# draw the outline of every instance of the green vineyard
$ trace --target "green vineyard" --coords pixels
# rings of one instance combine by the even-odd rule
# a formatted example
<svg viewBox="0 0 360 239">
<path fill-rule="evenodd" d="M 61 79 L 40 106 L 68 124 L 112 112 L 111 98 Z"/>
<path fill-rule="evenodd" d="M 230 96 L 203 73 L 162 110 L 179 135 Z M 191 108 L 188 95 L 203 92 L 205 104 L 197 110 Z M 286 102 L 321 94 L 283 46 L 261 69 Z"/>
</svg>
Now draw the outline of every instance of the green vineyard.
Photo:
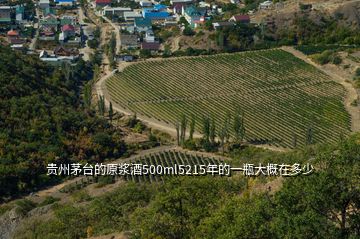
<svg viewBox="0 0 360 239">
<path fill-rule="evenodd" d="M 293 147 L 296 140 L 298 146 L 306 144 L 307 132 L 311 129 L 313 141 L 317 143 L 322 142 L 333 142 L 338 140 L 340 136 L 348 134 L 350 130 L 350 118 L 343 104 L 345 92 L 342 86 L 332 81 L 330 77 L 286 51 L 277 49 L 270 50 L 218 55 L 147 61 L 131 65 L 107 80 L 106 87 L 113 102 L 124 109 L 170 125 L 174 125 L 179 119 L 182 114 L 189 116 L 193 113 L 197 118 L 196 127 L 197 131 L 201 132 L 201 121 L 204 116 L 214 117 L 219 130 L 226 118 L 227 112 L 234 113 L 237 106 L 244 113 L 246 133 L 245 137 L 248 142 L 255 143 L 266 143 L 286 147 Z"/>
</svg>

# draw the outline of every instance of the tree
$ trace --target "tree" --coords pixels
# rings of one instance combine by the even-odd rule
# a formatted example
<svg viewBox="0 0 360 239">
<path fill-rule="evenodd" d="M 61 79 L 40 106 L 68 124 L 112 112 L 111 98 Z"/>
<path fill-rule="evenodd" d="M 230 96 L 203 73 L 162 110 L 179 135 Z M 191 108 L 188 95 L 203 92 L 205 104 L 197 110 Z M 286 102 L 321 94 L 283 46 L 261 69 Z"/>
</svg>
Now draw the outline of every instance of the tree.
<svg viewBox="0 0 360 239">
<path fill-rule="evenodd" d="M 313 144 L 313 130 L 311 126 L 309 127 L 308 128 L 306 132 L 306 145 L 310 145 Z"/>
<path fill-rule="evenodd" d="M 235 142 L 238 143 L 244 139 L 245 135 L 244 115 L 244 113 L 241 113 L 241 110 L 239 108 L 235 110 L 237 111 L 236 112 L 234 118 L 234 127 Z"/>
<path fill-rule="evenodd" d="M 176 137 L 177 145 L 180 146 L 180 126 L 178 122 L 176 122 L 175 125 L 176 133 Z"/>
<path fill-rule="evenodd" d="M 227 111 L 226 116 L 224 123 L 224 132 L 225 136 L 224 134 L 225 140 L 227 142 L 229 142 L 231 135 L 230 137 L 230 132 L 229 132 L 231 125 L 231 116 L 230 111 Z"/>
<path fill-rule="evenodd" d="M 141 49 L 140 52 L 139 56 L 141 57 L 139 58 L 147 58 L 151 57 L 151 51 L 148 49 Z"/>
<path fill-rule="evenodd" d="M 275 202 L 277 215 L 273 225 L 278 238 L 286 238 L 290 237 L 299 238 L 357 238 L 360 231 L 360 219 L 359 214 L 360 190 L 359 186 L 360 164 L 359 160 L 360 154 L 359 135 L 350 138 L 339 143 L 335 146 L 324 146 L 318 149 L 316 156 L 310 163 L 317 166 L 316 171 L 309 176 L 296 177 L 285 181 L 283 187 L 275 196 Z"/>
<path fill-rule="evenodd" d="M 226 132 L 227 130 L 225 126 L 223 127 L 219 130 L 218 135 L 219 137 L 222 150 L 222 154 L 224 154 L 225 139 L 226 137 L 227 132 Z"/>
<path fill-rule="evenodd" d="M 92 97 L 92 84 L 89 82 L 85 85 L 84 90 L 84 104 L 87 109 L 90 109 L 91 105 Z"/>
<path fill-rule="evenodd" d="M 216 132 L 216 126 L 214 117 L 212 117 L 211 121 L 210 132 L 209 136 L 211 144 L 213 145 L 215 144 Z"/>
<path fill-rule="evenodd" d="M 297 136 L 294 132 L 293 137 L 293 148 L 296 148 L 297 146 Z"/>
<path fill-rule="evenodd" d="M 113 112 L 114 114 L 113 109 L 112 103 L 110 100 L 109 107 L 109 113 L 108 111 L 110 122 L 112 122 L 113 116 Z"/>
<path fill-rule="evenodd" d="M 106 108 L 105 107 L 105 101 L 104 96 L 99 96 L 98 105 L 99 114 L 103 116 L 105 113 Z"/>
<path fill-rule="evenodd" d="M 186 134 L 187 122 L 186 116 L 183 113 L 181 117 L 180 134 L 180 144 L 183 144 L 185 141 Z"/>
<path fill-rule="evenodd" d="M 195 129 L 195 122 L 196 124 L 195 119 L 195 115 L 192 114 L 191 116 L 190 125 L 189 139 L 192 140 L 193 140 L 193 136 Z"/>
<path fill-rule="evenodd" d="M 210 120 L 208 116 L 204 116 L 203 119 L 203 127 L 202 131 L 203 135 L 203 139 L 205 142 L 209 142 L 210 140 Z"/>
<path fill-rule="evenodd" d="M 186 25 L 183 31 L 183 35 L 187 36 L 191 36 L 195 35 L 195 33 L 192 29 L 191 27 L 187 26 Z"/>
</svg>

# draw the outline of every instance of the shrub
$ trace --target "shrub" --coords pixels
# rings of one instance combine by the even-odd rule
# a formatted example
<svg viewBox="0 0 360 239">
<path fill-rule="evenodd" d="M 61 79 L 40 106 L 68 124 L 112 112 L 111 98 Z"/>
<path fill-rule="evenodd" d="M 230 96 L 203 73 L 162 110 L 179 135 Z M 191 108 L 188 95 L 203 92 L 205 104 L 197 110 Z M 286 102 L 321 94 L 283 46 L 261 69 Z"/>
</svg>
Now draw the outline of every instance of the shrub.
<svg viewBox="0 0 360 239">
<path fill-rule="evenodd" d="M 71 195 L 74 202 L 81 202 L 90 201 L 92 199 L 90 195 L 84 190 L 79 190 L 81 191 L 77 191 Z"/>
<path fill-rule="evenodd" d="M 16 208 L 16 213 L 20 214 L 24 216 L 27 215 L 28 212 L 35 208 L 37 204 L 31 201 L 32 200 L 24 199 L 23 199 L 16 202 L 17 207 Z"/>
<path fill-rule="evenodd" d="M 53 204 L 53 203 L 58 201 L 60 200 L 59 198 L 55 198 L 51 196 L 48 196 L 38 205 L 39 207 L 48 205 Z"/>
<path fill-rule="evenodd" d="M 196 33 L 188 26 L 187 25 L 183 31 L 183 35 L 188 36 L 192 36 Z"/>
</svg>

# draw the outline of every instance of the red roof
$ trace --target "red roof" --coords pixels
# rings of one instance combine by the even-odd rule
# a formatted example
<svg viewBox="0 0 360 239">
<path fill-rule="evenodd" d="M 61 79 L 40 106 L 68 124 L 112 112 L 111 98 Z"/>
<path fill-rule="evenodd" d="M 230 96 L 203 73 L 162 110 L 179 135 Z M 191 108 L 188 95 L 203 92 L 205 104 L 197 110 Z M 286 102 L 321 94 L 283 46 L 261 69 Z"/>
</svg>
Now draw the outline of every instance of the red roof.
<svg viewBox="0 0 360 239">
<path fill-rule="evenodd" d="M 11 30 L 7 32 L 7 35 L 10 36 L 18 36 L 19 35 L 17 31 L 13 30 Z"/>
<path fill-rule="evenodd" d="M 155 42 L 151 43 L 152 42 L 144 42 L 141 44 L 141 48 L 143 49 L 154 50 L 159 50 L 160 46 L 160 44 Z"/>
<path fill-rule="evenodd" d="M 75 30 L 74 26 L 67 24 L 66 24 L 62 27 L 62 31 L 75 31 Z"/>
<path fill-rule="evenodd" d="M 98 4 L 111 4 L 111 0 L 96 0 L 95 3 Z"/>
<path fill-rule="evenodd" d="M 234 17 L 236 21 L 250 21 L 250 17 L 247 15 L 236 15 L 232 16 Z"/>
<path fill-rule="evenodd" d="M 185 3 L 176 3 L 170 8 L 175 9 L 180 9 L 178 10 L 182 9 L 182 7 L 186 5 Z"/>
</svg>

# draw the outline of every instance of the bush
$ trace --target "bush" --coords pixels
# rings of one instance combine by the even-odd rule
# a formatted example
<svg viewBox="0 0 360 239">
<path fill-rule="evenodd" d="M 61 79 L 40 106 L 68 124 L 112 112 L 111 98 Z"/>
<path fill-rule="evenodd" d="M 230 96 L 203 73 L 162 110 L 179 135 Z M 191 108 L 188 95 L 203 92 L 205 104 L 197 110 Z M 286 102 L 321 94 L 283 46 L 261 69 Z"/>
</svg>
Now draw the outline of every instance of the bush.
<svg viewBox="0 0 360 239">
<path fill-rule="evenodd" d="M 102 176 L 98 177 L 98 183 L 97 187 L 102 187 L 106 185 L 115 183 L 115 181 L 114 176 L 108 175 L 106 176 Z"/>
<path fill-rule="evenodd" d="M 90 201 L 92 199 L 90 195 L 84 190 L 79 190 L 81 191 L 77 191 L 71 195 L 74 202 L 81 202 Z"/>
<path fill-rule="evenodd" d="M 332 63 L 336 65 L 340 65 L 342 62 L 342 61 L 341 57 L 340 57 L 336 55 L 336 56 L 333 57 Z"/>
<path fill-rule="evenodd" d="M 37 204 L 31 201 L 32 200 L 24 199 L 23 199 L 16 202 L 17 207 L 16 208 L 16 213 L 20 214 L 24 216 L 27 215 L 28 212 L 35 208 Z"/>
<path fill-rule="evenodd" d="M 95 49 L 97 48 L 99 44 L 98 40 L 94 39 L 92 40 L 88 40 L 87 43 L 90 48 Z"/>
<path fill-rule="evenodd" d="M 52 204 L 55 202 L 59 201 L 60 200 L 59 198 L 55 198 L 51 196 L 47 196 L 38 206 L 40 207 Z"/>
<path fill-rule="evenodd" d="M 358 77 L 360 77 L 360 67 L 358 67 L 355 72 L 355 76 Z"/>
<path fill-rule="evenodd" d="M 188 36 L 192 36 L 196 33 L 188 26 L 187 25 L 183 31 L 183 35 Z"/>
<path fill-rule="evenodd" d="M 331 61 L 331 57 L 333 53 L 332 51 L 327 50 L 322 53 L 320 54 L 315 54 L 313 57 L 314 61 L 315 61 L 319 64 L 323 65 L 329 63 Z"/>
<path fill-rule="evenodd" d="M 183 147 L 190 150 L 196 150 L 198 149 L 196 144 L 194 140 L 191 140 L 190 139 L 186 140 L 183 144 Z"/>
<path fill-rule="evenodd" d="M 145 127 L 140 121 L 138 122 L 137 122 L 133 129 L 133 132 L 138 133 L 142 133 L 142 132 L 145 128 Z"/>
</svg>

